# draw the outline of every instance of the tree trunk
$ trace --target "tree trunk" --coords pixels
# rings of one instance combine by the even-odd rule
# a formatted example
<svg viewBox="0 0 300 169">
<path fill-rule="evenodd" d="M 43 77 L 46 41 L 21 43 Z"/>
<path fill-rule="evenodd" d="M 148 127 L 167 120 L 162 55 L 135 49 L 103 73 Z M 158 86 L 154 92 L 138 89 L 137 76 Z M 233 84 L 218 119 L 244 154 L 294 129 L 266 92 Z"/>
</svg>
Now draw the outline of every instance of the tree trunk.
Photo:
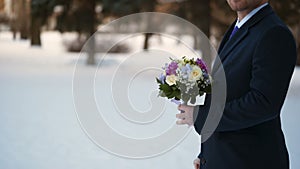
<svg viewBox="0 0 300 169">
<path fill-rule="evenodd" d="M 190 0 L 185 2 L 187 4 L 185 4 L 187 19 L 193 23 L 196 26 L 206 35 L 207 39 L 196 32 L 193 33 L 194 39 L 194 49 L 196 50 L 200 50 L 202 54 L 203 58 L 209 68 L 211 67 L 211 63 L 213 59 L 214 56 L 210 56 L 212 55 L 210 41 L 209 42 L 210 34 L 211 15 L 210 12 L 211 12 L 210 7 L 210 0 Z"/>
<path fill-rule="evenodd" d="M 152 33 L 146 33 L 144 34 L 145 36 L 143 48 L 144 50 L 148 50 L 149 48 L 149 40 L 152 35 Z"/>
<path fill-rule="evenodd" d="M 29 37 L 29 22 L 30 24 L 29 17 L 30 19 L 29 14 L 29 3 L 25 0 L 21 0 L 21 4 L 19 14 L 20 12 L 19 18 L 20 16 L 19 20 L 21 28 L 20 26 L 20 38 L 23 39 L 28 39 Z"/>
<path fill-rule="evenodd" d="M 95 63 L 95 36 L 91 36 L 89 40 L 86 42 L 88 43 L 87 46 L 88 44 L 87 51 L 88 56 L 87 61 L 87 65 L 95 65 L 96 61 Z"/>
<path fill-rule="evenodd" d="M 40 33 L 41 34 L 42 18 L 38 16 L 32 15 L 31 16 L 31 46 L 39 46 L 43 45 L 41 43 Z"/>
<path fill-rule="evenodd" d="M 96 5 L 95 0 L 86 0 L 88 1 L 84 1 L 87 3 L 87 7 L 89 12 L 86 13 L 87 16 L 91 18 L 91 23 L 89 23 L 88 28 L 88 37 L 90 37 L 90 39 L 88 41 L 88 53 L 87 64 L 90 65 L 95 65 L 96 61 L 95 60 L 95 45 L 96 41 L 95 38 L 95 34 L 93 37 L 93 35 L 95 32 L 95 7 Z"/>
<path fill-rule="evenodd" d="M 18 9 L 18 5 L 19 5 L 17 0 L 12 0 L 11 3 L 11 8 L 12 12 L 10 20 L 10 24 L 11 30 L 13 34 L 13 38 L 15 41 L 17 34 L 19 28 L 18 27 L 18 15 L 17 11 L 19 11 Z"/>
<path fill-rule="evenodd" d="M 210 0 L 191 0 L 191 3 L 193 3 L 192 10 L 194 12 L 193 23 L 194 24 L 209 38 L 210 36 L 210 22 L 211 18 L 210 11 L 211 13 L 210 6 Z"/>
</svg>

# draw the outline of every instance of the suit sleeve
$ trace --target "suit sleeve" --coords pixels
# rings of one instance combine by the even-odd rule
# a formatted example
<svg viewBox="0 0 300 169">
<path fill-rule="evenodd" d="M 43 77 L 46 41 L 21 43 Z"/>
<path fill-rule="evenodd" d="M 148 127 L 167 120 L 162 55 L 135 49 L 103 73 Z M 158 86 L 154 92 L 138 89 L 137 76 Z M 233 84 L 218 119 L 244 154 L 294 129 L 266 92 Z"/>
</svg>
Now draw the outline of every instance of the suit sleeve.
<svg viewBox="0 0 300 169">
<path fill-rule="evenodd" d="M 276 26 L 264 32 L 262 38 L 257 43 L 256 49 L 254 49 L 254 54 L 252 60 L 252 68 L 250 86 L 250 90 L 244 95 L 239 98 L 232 100 L 226 102 L 224 112 L 216 131 L 230 131 L 237 130 L 253 126 L 275 118 L 280 115 L 280 111 L 284 101 L 295 65 L 297 53 L 296 50 L 295 42 L 291 33 L 286 27 L 280 26 Z M 203 109 L 200 107 L 197 119 L 195 122 L 195 127 L 198 133 L 201 130 L 204 124 L 202 118 L 206 119 L 208 113 L 207 108 Z"/>
</svg>

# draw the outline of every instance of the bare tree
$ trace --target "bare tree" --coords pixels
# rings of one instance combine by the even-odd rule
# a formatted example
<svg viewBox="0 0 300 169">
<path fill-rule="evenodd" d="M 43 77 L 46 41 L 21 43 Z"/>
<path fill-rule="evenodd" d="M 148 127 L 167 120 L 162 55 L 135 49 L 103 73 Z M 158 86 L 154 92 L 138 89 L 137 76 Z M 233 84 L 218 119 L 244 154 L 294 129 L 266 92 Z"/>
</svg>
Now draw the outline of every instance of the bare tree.
<svg viewBox="0 0 300 169">
<path fill-rule="evenodd" d="M 16 36 L 17 32 L 20 32 L 20 38 L 23 39 L 28 39 L 30 36 L 29 32 L 30 22 L 30 5 L 28 1 L 24 0 L 12 0 L 11 5 L 12 12 L 12 16 L 10 16 L 10 21 L 11 29 L 13 33 L 13 38 L 16 39 Z"/>
<path fill-rule="evenodd" d="M 19 13 L 20 13 L 19 17 L 20 16 L 19 20 L 21 25 L 20 30 L 20 38 L 23 39 L 28 39 L 30 35 L 29 33 L 30 21 L 30 5 L 28 1 L 26 0 L 20 0 L 21 4 L 20 8 L 21 6 Z"/>
<path fill-rule="evenodd" d="M 31 24 L 30 28 L 31 38 L 31 45 L 37 46 L 41 46 L 41 37 L 40 39 L 41 32 L 41 28 L 47 21 L 48 16 L 53 13 L 52 12 L 55 4 L 55 0 L 31 0 L 31 13 L 30 11 L 31 17 Z"/>
</svg>

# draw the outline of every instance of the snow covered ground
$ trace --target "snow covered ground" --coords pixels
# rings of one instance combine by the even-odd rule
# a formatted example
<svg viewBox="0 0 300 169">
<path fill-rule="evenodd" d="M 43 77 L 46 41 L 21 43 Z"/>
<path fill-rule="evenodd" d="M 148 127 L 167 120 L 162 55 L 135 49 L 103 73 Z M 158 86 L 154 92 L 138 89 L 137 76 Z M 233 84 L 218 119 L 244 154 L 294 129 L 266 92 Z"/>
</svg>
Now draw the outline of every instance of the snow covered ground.
<svg viewBox="0 0 300 169">
<path fill-rule="evenodd" d="M 0 169 L 41 169 L 53 169 L 51 168 L 62 169 L 70 168 L 74 169 L 93 168 L 109 169 L 126 168 L 132 169 L 149 168 L 170 168 L 175 169 L 192 168 L 192 162 L 199 151 L 198 135 L 192 131 L 183 141 L 170 151 L 152 158 L 147 158 L 138 160 L 119 157 L 105 151 L 92 142 L 82 129 L 77 119 L 73 102 L 72 87 L 73 74 L 78 54 L 65 52 L 60 34 L 53 32 L 44 32 L 42 38 L 43 48 L 29 48 L 29 41 L 13 41 L 10 32 L 0 32 L 0 141 Z M 300 98 L 300 69 L 296 68 L 282 113 L 284 130 L 291 160 L 291 169 L 300 169 L 300 150 L 299 146 L 300 136 L 298 122 L 300 115 L 298 110 Z M 106 120 L 113 124 L 115 129 L 124 134 L 136 136 L 141 135 L 145 137 L 158 134 L 174 123 L 175 118 L 172 113 L 160 116 L 152 128 L 144 126 L 140 129 L 121 121 L 120 117 L 113 114 L 106 116 Z M 135 65 L 128 64 L 125 58 L 129 55 L 111 54 L 102 62 L 95 84 L 102 86 L 96 91 L 95 98 L 101 101 L 103 97 L 111 94 L 106 87 L 110 84 L 104 79 L 109 79 L 115 67 L 122 63 L 125 68 L 119 67 L 124 73 L 134 69 Z M 128 88 L 132 101 L 137 104 L 137 109 L 145 110 L 149 105 L 141 95 L 150 93 L 141 93 L 144 86 L 153 87 L 146 82 L 152 81 L 153 77 L 146 73 L 144 77 L 138 76 L 131 87 L 137 87 L 137 91 Z M 167 40 L 168 46 L 163 46 L 167 43 L 160 44 L 158 39 L 153 38 L 152 43 L 154 48 L 161 49 L 171 48 L 177 55 L 190 54 L 188 50 L 176 45 L 176 41 Z M 79 75 L 82 80 L 94 73 L 98 67 L 85 66 L 85 57 L 79 57 L 77 67 L 81 70 Z M 143 57 L 148 57 L 150 60 L 139 60 L 139 64 L 148 64 L 158 62 L 154 56 L 150 58 L 149 54 L 142 53 Z M 141 37 L 137 37 L 129 44 L 134 44 L 136 50 L 141 47 Z M 109 102 L 105 102 L 105 112 L 114 112 L 114 107 Z M 169 105 L 168 109 L 174 109 L 174 115 L 177 108 L 173 105 Z M 126 126 L 133 130 L 128 131 Z"/>
</svg>

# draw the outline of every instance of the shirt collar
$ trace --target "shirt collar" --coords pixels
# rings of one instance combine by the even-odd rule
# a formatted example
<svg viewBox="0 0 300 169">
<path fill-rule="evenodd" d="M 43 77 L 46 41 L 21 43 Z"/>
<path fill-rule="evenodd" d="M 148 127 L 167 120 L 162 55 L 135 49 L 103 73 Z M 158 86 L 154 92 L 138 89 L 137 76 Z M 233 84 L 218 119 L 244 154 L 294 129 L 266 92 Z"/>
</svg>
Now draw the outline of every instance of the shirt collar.
<svg viewBox="0 0 300 169">
<path fill-rule="evenodd" d="M 241 20 L 242 21 L 237 20 L 235 26 L 237 26 L 239 28 L 243 27 L 241 26 L 243 25 L 254 15 L 261 9 L 269 4 L 267 3 L 264 4 L 258 7 L 253 10 Z"/>
</svg>

